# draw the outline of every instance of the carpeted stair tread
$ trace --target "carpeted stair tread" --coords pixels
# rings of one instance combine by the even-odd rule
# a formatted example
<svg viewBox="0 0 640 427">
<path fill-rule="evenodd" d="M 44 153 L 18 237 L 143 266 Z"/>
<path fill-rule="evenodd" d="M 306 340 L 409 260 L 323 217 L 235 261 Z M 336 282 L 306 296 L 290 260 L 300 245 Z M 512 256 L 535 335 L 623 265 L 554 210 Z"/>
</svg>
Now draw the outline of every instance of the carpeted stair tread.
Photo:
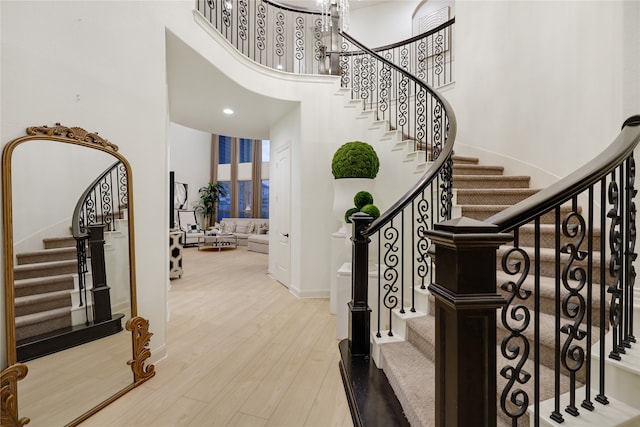
<svg viewBox="0 0 640 427">
<path fill-rule="evenodd" d="M 25 316 L 16 317 L 16 340 L 19 341 L 28 338 L 48 333 L 53 331 L 71 326 L 71 311 L 70 307 L 65 307 L 27 315 Z"/>
<path fill-rule="evenodd" d="M 433 363 L 421 352 L 408 341 L 395 343 L 383 344 L 379 347 L 385 374 L 404 410 L 408 421 L 414 427 L 435 425 L 435 371 Z"/>
<path fill-rule="evenodd" d="M 59 308 L 70 307 L 71 305 L 71 294 L 69 290 L 61 290 L 63 291 L 50 292 L 39 294 L 24 296 L 15 298 L 15 316 L 23 316 L 40 312 L 47 311 Z"/>
<path fill-rule="evenodd" d="M 452 157 L 454 164 L 476 164 L 476 166 L 479 162 L 479 158 L 475 157 L 467 156 L 455 155 L 455 153 Z"/>
<path fill-rule="evenodd" d="M 17 265 L 23 265 L 37 263 L 58 261 L 73 260 L 77 260 L 77 251 L 75 247 L 64 247 L 62 248 L 46 249 L 37 251 L 33 251 L 16 254 Z"/>
<path fill-rule="evenodd" d="M 45 238 L 43 240 L 45 250 L 46 249 L 52 249 L 66 247 L 76 247 L 76 241 L 74 237 L 70 235 L 66 236 L 61 236 Z"/>
<path fill-rule="evenodd" d="M 433 362 L 435 361 L 435 349 L 434 345 L 435 341 L 434 335 L 435 327 L 435 316 L 425 315 L 427 316 L 422 316 L 411 318 L 406 321 L 407 331 L 407 341 L 411 343 L 414 347 L 423 353 L 427 358 Z"/>
<path fill-rule="evenodd" d="M 455 190 L 456 194 L 455 203 L 459 205 L 510 205 L 515 204 L 539 192 L 539 189 L 519 188 L 503 188 L 493 189 L 485 188 L 479 189 L 475 188 L 473 189 L 459 189 Z"/>
<path fill-rule="evenodd" d="M 65 261 L 60 261 L 39 263 L 35 264 L 19 265 L 14 267 L 14 275 L 15 279 L 24 279 L 65 274 L 70 274 L 77 273 L 78 265 L 77 260 L 69 260 Z"/>
<path fill-rule="evenodd" d="M 514 176 L 492 175 L 456 175 L 454 170 L 453 183 L 453 189 L 468 188 L 528 188 L 530 184 L 530 176 Z"/>
<path fill-rule="evenodd" d="M 457 164 L 453 163 L 453 174 L 456 175 L 502 175 L 505 168 L 501 166 L 485 165 L 477 165 Z"/>
<path fill-rule="evenodd" d="M 34 278 L 15 280 L 14 283 L 14 293 L 15 297 L 19 297 L 41 293 L 58 291 L 63 290 L 72 290 L 74 287 L 74 274 L 65 274 L 61 275 Z"/>
</svg>

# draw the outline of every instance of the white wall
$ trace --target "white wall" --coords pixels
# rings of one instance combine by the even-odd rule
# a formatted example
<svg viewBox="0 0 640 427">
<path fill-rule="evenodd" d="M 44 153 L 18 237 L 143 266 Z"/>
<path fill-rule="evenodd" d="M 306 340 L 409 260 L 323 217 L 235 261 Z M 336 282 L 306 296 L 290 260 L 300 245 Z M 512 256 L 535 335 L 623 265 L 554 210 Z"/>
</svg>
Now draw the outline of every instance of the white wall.
<svg viewBox="0 0 640 427">
<path fill-rule="evenodd" d="M 402 1 L 391 1 L 379 5 L 366 7 L 351 11 L 351 26 L 347 33 L 351 35 L 366 46 L 373 48 L 391 44 L 412 37 L 412 16 L 416 8 L 420 4 L 420 0 L 404 0 Z"/>
<path fill-rule="evenodd" d="M 2 116 L 0 120 L 0 140 L 3 145 L 13 138 L 23 135 L 27 126 L 61 123 L 67 126 L 80 126 L 89 131 L 98 131 L 101 136 L 118 145 L 120 153 L 130 161 L 132 168 L 133 200 L 136 253 L 138 313 L 149 320 L 153 335 L 150 347 L 154 357 L 161 357 L 165 351 L 165 289 L 168 282 L 168 202 L 167 97 L 165 69 L 164 24 L 155 11 L 158 7 L 152 2 L 18 2 L 4 1 L 0 3 L 1 17 L 2 58 L 1 63 Z M 4 362 L 4 339 L 0 348 Z"/>
<path fill-rule="evenodd" d="M 448 95 L 458 117 L 458 141 L 494 153 L 500 153 L 507 158 L 521 159 L 553 176 L 564 176 L 599 153 L 617 134 L 625 117 L 622 99 L 627 90 L 638 93 L 637 79 L 634 87 L 623 87 L 623 2 L 546 2 L 456 1 L 455 89 Z M 638 52 L 629 46 L 628 54 L 638 57 Z M 507 173 L 517 173 L 507 162 Z"/>
<path fill-rule="evenodd" d="M 169 161 L 169 167 L 175 174 L 175 181 L 188 184 L 188 192 L 187 209 L 193 209 L 193 203 L 199 200 L 198 192 L 199 188 L 206 186 L 210 179 L 211 173 L 211 167 L 210 163 L 211 155 L 211 134 L 209 133 L 186 127 L 172 122 L 169 128 L 169 144 L 170 148 Z"/>
</svg>

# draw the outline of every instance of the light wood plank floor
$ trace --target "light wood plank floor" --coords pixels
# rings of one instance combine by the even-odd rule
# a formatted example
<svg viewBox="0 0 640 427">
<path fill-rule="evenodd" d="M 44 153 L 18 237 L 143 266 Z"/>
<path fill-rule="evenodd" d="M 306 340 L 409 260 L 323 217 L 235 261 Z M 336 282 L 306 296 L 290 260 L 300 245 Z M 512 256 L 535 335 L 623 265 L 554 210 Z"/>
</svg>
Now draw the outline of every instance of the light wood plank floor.
<svg viewBox="0 0 640 427">
<path fill-rule="evenodd" d="M 248 251 L 243 247 L 233 250 L 199 251 L 195 248 L 184 249 L 184 274 L 181 279 L 173 280 L 168 296 L 170 319 L 167 326 L 167 359 L 156 365 L 156 376 L 87 420 L 82 426 L 314 426 L 352 426 L 351 420 L 338 368 L 339 355 L 335 335 L 335 317 L 329 314 L 328 299 L 297 299 L 280 284 L 267 276 L 267 255 Z"/>
</svg>

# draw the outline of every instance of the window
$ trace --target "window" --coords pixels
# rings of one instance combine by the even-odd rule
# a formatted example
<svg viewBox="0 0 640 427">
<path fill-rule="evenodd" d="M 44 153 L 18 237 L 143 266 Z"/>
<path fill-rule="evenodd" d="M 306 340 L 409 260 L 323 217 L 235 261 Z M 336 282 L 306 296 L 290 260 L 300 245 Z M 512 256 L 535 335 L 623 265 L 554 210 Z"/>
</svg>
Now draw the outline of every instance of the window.
<svg viewBox="0 0 640 427">
<path fill-rule="evenodd" d="M 239 163 L 251 163 L 252 161 L 253 144 L 253 140 L 241 138 L 239 141 Z"/>
<path fill-rule="evenodd" d="M 269 218 L 269 180 L 262 180 L 261 183 L 261 218 Z"/>
<path fill-rule="evenodd" d="M 227 196 L 221 198 L 218 206 L 217 219 L 237 217 L 244 218 L 269 218 L 269 169 L 268 164 L 270 157 L 270 141 L 217 135 L 213 143 L 214 155 L 218 160 L 218 164 L 212 169 L 212 178 L 223 185 L 227 192 Z"/>
<path fill-rule="evenodd" d="M 232 141 L 232 137 L 223 136 L 219 136 L 219 164 L 231 164 Z"/>
<path fill-rule="evenodd" d="M 238 213 L 240 218 L 252 218 L 252 208 L 251 204 L 252 200 L 252 181 L 238 181 Z"/>
<path fill-rule="evenodd" d="M 231 183 L 228 181 L 222 181 L 224 182 L 219 182 L 224 188 L 226 192 L 226 196 L 220 196 L 218 204 L 217 219 L 218 223 L 222 218 L 229 218 L 231 210 Z"/>
</svg>

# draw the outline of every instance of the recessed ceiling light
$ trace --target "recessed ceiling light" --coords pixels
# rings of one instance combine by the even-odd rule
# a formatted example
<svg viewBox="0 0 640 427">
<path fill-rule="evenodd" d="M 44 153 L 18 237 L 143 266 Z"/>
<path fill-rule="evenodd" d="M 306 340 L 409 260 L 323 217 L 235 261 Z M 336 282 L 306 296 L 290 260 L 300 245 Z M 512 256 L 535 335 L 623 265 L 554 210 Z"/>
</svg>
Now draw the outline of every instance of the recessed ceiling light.
<svg viewBox="0 0 640 427">
<path fill-rule="evenodd" d="M 223 111 L 223 113 L 228 115 L 232 115 L 234 112 L 233 110 L 229 108 L 225 108 Z"/>
<path fill-rule="evenodd" d="M 283 68 L 284 67 L 280 64 L 278 64 L 276 68 L 279 70 L 282 70 Z"/>
</svg>

